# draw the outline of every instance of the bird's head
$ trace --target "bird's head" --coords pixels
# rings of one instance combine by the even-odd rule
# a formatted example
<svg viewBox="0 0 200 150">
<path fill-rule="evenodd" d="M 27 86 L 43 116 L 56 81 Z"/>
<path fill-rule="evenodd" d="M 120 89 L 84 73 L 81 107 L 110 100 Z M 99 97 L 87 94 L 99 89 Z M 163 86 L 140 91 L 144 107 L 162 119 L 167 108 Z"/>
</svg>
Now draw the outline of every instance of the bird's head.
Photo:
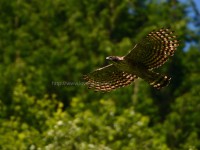
<svg viewBox="0 0 200 150">
<path fill-rule="evenodd" d="M 109 56 L 105 58 L 113 63 L 118 63 L 122 61 L 123 59 L 123 57 L 115 56 Z"/>
</svg>

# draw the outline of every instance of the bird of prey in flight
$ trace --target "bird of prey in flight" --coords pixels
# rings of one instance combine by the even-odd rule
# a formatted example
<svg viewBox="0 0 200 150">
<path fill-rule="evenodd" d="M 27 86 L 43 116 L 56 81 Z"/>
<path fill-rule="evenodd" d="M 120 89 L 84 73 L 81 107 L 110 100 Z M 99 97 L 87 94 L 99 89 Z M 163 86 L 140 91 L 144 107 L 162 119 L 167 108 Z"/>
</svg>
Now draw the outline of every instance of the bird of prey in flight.
<svg viewBox="0 0 200 150">
<path fill-rule="evenodd" d="M 159 89 L 168 85 L 171 78 L 165 75 L 160 74 L 153 71 L 153 69 L 157 68 L 161 66 L 168 60 L 169 56 L 172 56 L 179 45 L 178 41 L 176 37 L 173 32 L 168 28 L 160 28 L 162 29 L 152 31 L 150 33 L 134 46 L 132 50 L 126 55 L 121 57 L 119 56 L 110 56 L 105 58 L 112 63 L 104 67 L 98 69 L 84 76 L 84 78 L 88 87 L 97 91 L 102 91 L 104 92 L 113 90 L 122 87 L 126 86 L 130 84 L 139 77 L 143 79 L 147 82 L 152 86 Z"/>
</svg>

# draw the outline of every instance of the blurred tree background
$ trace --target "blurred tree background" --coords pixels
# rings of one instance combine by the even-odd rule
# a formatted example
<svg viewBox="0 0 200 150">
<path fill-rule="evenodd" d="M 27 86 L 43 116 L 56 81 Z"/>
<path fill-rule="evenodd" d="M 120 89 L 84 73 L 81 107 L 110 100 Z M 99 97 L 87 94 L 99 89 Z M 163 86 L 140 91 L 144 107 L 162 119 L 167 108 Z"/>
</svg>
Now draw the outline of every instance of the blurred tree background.
<svg viewBox="0 0 200 150">
<path fill-rule="evenodd" d="M 18 0 L 14 1 L 8 0 L 0 0 L 0 7 L 0 123 L 0 149 L 5 150 L 64 150 L 180 150 L 195 150 L 200 149 L 200 51 L 200 21 L 199 12 L 193 1 L 183 2 L 176 0 L 109 0 L 64 0 L 45 1 L 37 0 Z M 169 26 L 173 29 L 181 42 L 174 56 L 164 65 L 160 71 L 171 76 L 172 80 L 169 86 L 159 91 L 151 87 L 141 79 L 127 87 L 108 93 L 98 93 L 89 90 L 83 84 L 82 76 L 106 64 L 105 57 L 111 55 L 125 55 L 132 47 L 138 41 L 152 30 Z M 58 85 L 57 82 L 74 83 L 78 85 Z M 195 28 L 189 28 L 190 24 Z"/>
</svg>

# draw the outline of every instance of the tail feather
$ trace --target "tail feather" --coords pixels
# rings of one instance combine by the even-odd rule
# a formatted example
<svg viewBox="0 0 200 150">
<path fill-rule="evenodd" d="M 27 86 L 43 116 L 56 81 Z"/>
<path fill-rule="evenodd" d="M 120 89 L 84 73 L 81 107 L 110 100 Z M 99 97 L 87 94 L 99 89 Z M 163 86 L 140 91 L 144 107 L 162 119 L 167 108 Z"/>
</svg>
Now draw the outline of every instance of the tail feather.
<svg viewBox="0 0 200 150">
<path fill-rule="evenodd" d="M 171 78 L 164 75 L 161 75 L 161 74 L 150 71 L 148 71 L 148 73 L 143 79 L 147 81 L 150 85 L 158 89 L 160 89 L 166 86 L 170 83 Z"/>
<path fill-rule="evenodd" d="M 149 84 L 158 89 L 162 88 L 166 86 L 170 83 L 171 78 L 163 75 L 159 75 L 159 77 L 157 78 L 152 82 Z"/>
</svg>

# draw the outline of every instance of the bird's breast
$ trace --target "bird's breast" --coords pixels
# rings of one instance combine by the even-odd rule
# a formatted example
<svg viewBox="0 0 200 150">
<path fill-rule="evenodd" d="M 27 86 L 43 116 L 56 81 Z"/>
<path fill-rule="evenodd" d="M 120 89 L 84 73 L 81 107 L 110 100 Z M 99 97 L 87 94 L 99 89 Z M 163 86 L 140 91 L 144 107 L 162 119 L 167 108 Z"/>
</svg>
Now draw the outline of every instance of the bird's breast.
<svg viewBox="0 0 200 150">
<path fill-rule="evenodd" d="M 130 72 L 131 70 L 130 66 L 126 64 L 119 64 L 118 63 L 117 68 L 125 72 Z"/>
<path fill-rule="evenodd" d="M 132 63 L 125 61 L 117 64 L 116 63 L 116 67 L 120 70 L 124 72 L 132 74 L 136 74 L 138 71 L 138 67 L 137 63 Z"/>
</svg>

